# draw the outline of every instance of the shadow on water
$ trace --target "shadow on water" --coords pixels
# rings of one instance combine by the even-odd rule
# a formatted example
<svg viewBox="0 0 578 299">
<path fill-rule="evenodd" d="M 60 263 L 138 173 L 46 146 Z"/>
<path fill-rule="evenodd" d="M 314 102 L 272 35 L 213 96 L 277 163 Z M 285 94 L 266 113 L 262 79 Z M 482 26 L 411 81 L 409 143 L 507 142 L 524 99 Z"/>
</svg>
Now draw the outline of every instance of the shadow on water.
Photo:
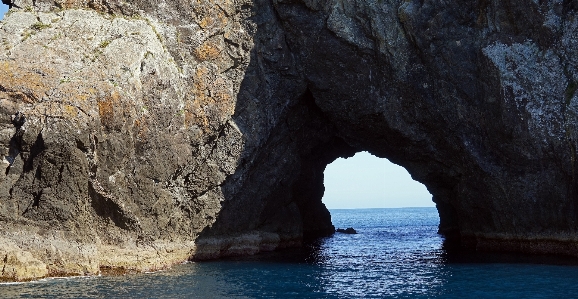
<svg viewBox="0 0 578 299">
<path fill-rule="evenodd" d="M 241 256 L 229 257 L 221 259 L 216 262 L 227 261 L 238 261 L 276 263 L 305 264 L 318 264 L 326 262 L 326 255 L 323 246 L 326 241 L 333 237 L 324 237 L 312 240 L 306 243 L 301 247 L 297 248 L 289 248 L 268 252 L 262 252 L 256 255 L 246 256 Z M 204 261 L 201 263 L 209 263 L 214 261 Z"/>
<path fill-rule="evenodd" d="M 578 266 L 578 258 L 569 256 L 546 255 L 538 254 L 539 255 L 502 252 L 488 252 L 482 251 L 464 250 L 453 248 L 450 249 L 444 248 L 444 260 L 446 264 L 524 264 L 570 266 Z"/>
<path fill-rule="evenodd" d="M 578 266 L 578 257 L 556 255 L 540 254 L 530 254 L 506 252 L 500 252 L 478 251 L 470 249 L 461 248 L 459 237 L 450 236 L 448 237 L 444 237 L 441 249 L 442 249 L 445 263 L 450 264 L 487 263 L 486 264 L 492 263 L 529 264 L 560 265 L 565 265 Z"/>
<path fill-rule="evenodd" d="M 473 264 L 524 264 L 545 265 L 568 266 L 578 266 L 578 258 L 569 256 L 523 254 L 517 253 L 476 251 L 457 248 L 455 244 L 448 243 L 445 239 L 438 253 L 439 261 L 446 265 Z M 255 262 L 274 263 L 305 264 L 322 264 L 328 262 L 325 244 L 335 236 L 312 239 L 306 243 L 300 248 L 290 248 L 269 252 L 263 252 L 257 255 L 229 257 L 219 261 Z M 209 263 L 212 261 L 206 261 L 202 263 Z"/>
<path fill-rule="evenodd" d="M 578 258 L 566 256 L 548 255 L 539 255 L 499 252 L 483 252 L 467 250 L 458 250 L 454 249 L 450 250 L 442 249 L 441 259 L 444 264 L 493 264 L 497 263 L 504 264 L 535 264 L 567 266 L 578 266 Z M 326 262 L 326 257 L 322 251 L 321 244 L 327 238 L 317 239 L 314 243 L 305 244 L 303 248 L 293 248 L 281 250 L 273 252 L 267 252 L 251 256 L 225 258 L 224 260 L 235 261 L 252 261 L 282 263 L 303 263 L 314 264 Z"/>
</svg>

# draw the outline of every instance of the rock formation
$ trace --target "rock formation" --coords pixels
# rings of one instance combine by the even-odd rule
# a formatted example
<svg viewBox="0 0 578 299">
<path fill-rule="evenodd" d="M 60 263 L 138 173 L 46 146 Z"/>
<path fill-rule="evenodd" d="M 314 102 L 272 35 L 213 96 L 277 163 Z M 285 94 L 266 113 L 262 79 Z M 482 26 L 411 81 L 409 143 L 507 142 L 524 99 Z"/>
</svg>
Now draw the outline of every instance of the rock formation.
<svg viewBox="0 0 578 299">
<path fill-rule="evenodd" d="M 357 232 L 354 228 L 350 227 L 346 229 L 337 228 L 336 231 L 336 232 L 340 233 L 349 234 L 357 234 Z"/>
<path fill-rule="evenodd" d="M 0 174 L 0 280 L 26 280 L 45 276 L 94 274 L 103 271 L 137 271 L 159 269 L 191 258 L 206 259 L 300 245 L 304 238 L 330 234 L 334 231 L 327 208 L 321 203 L 324 167 L 339 157 L 347 157 L 364 150 L 405 167 L 415 179 L 427 185 L 440 214 L 440 232 L 457 238 L 462 246 L 478 249 L 578 255 L 578 186 L 575 169 L 578 126 L 578 3 L 574 0 L 517 1 L 341 0 L 134 0 L 2 0 L 12 7 L 0 26 L 0 149 L 4 161 Z"/>
</svg>

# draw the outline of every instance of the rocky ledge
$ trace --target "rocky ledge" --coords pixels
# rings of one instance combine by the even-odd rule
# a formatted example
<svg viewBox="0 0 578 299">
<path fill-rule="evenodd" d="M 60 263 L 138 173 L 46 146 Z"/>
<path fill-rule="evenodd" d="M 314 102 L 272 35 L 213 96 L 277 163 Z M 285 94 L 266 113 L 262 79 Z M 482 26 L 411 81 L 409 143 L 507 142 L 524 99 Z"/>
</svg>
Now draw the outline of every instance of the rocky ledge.
<svg viewBox="0 0 578 299">
<path fill-rule="evenodd" d="M 331 0 L 134 0 L 2 0 L 12 7 L 0 25 L 0 148 L 2 159 L 0 174 L 0 280 L 28 280 L 47 276 L 84 275 L 160 269 L 185 260 L 254 253 L 299 245 L 304 239 L 333 233 L 330 216 L 322 202 L 324 167 L 339 157 L 348 157 L 362 150 L 404 166 L 414 178 L 427 186 L 440 213 L 440 231 L 466 248 L 578 255 L 578 186 L 575 167 L 578 127 L 578 3 L 565 0 L 523 1 Z"/>
</svg>

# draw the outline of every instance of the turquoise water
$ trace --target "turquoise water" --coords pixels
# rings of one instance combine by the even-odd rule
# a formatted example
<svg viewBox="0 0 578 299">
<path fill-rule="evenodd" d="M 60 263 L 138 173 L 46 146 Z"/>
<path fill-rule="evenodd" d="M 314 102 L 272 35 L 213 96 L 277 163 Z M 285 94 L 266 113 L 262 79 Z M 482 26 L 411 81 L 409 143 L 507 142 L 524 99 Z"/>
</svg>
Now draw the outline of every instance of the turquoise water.
<svg viewBox="0 0 578 299">
<path fill-rule="evenodd" d="M 118 277 L 105 277 L 54 279 L 24 284 L 0 285 L 0 297 L 7 298 L 578 298 L 578 266 L 575 260 L 546 257 L 454 253 L 450 254 L 443 249 L 443 240 L 437 233 L 438 216 L 435 208 L 409 208 L 401 209 L 331 210 L 335 227 L 355 227 L 358 235 L 337 234 L 332 237 L 323 239 L 300 250 L 291 250 L 251 257 L 180 265 L 168 271 Z"/>
</svg>

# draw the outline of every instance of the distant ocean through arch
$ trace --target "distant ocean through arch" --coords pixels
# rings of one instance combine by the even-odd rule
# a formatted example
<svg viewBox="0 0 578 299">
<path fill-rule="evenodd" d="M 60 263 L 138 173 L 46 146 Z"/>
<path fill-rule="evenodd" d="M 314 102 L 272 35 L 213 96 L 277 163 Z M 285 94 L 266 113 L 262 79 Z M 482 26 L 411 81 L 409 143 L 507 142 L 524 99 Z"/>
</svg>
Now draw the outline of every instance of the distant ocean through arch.
<svg viewBox="0 0 578 299">
<path fill-rule="evenodd" d="M 435 208 L 403 208 L 399 209 L 370 209 L 330 210 L 336 227 L 355 227 L 357 234 L 336 234 L 298 250 L 288 250 L 249 257 L 183 264 L 166 271 L 126 276 L 50 279 L 27 283 L 0 284 L 0 297 L 5 298 L 575 298 L 578 293 L 578 264 L 575 259 L 555 257 L 496 254 L 450 254 L 443 249 L 443 237 L 437 234 L 438 216 Z"/>
</svg>

